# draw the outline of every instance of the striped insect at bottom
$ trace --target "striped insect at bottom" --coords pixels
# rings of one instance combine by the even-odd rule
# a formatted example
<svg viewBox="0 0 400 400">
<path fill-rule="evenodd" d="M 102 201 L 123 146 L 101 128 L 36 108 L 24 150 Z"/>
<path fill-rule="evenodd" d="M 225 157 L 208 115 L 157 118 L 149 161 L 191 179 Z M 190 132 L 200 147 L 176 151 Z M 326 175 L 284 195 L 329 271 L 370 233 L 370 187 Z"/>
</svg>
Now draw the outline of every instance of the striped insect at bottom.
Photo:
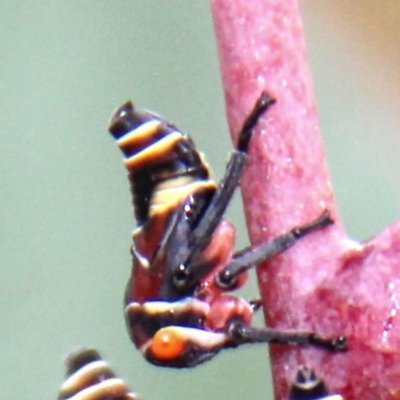
<svg viewBox="0 0 400 400">
<path fill-rule="evenodd" d="M 289 396 L 289 400 L 345 400 L 342 396 L 338 394 L 333 394 L 329 393 L 324 381 L 315 374 L 314 370 L 306 366 L 301 366 L 298 371 L 294 382 L 291 387 Z"/>
<path fill-rule="evenodd" d="M 138 396 L 130 391 L 124 381 L 116 376 L 106 361 L 104 361 L 96 350 L 88 348 L 80 348 L 70 353 L 65 361 L 67 370 L 66 379 L 62 385 L 59 393 L 58 400 L 141 400 Z"/>
</svg>

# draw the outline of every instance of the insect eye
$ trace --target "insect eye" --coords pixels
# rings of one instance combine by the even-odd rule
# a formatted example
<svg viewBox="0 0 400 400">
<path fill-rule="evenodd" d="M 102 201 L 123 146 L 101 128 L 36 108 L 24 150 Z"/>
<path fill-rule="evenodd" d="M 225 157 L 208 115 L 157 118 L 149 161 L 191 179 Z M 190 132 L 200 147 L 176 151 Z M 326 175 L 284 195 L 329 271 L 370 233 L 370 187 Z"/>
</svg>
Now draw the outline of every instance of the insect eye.
<svg viewBox="0 0 400 400">
<path fill-rule="evenodd" d="M 182 264 L 175 270 L 173 278 L 173 282 L 176 288 L 179 289 L 185 289 L 188 283 L 190 274 L 189 273 L 189 269 L 183 264 Z"/>
<path fill-rule="evenodd" d="M 230 274 L 228 270 L 224 270 L 220 272 L 220 273 L 216 275 L 215 280 L 216 285 L 223 289 L 233 289 L 237 286 L 238 282 L 238 277 L 239 276 Z"/>
</svg>

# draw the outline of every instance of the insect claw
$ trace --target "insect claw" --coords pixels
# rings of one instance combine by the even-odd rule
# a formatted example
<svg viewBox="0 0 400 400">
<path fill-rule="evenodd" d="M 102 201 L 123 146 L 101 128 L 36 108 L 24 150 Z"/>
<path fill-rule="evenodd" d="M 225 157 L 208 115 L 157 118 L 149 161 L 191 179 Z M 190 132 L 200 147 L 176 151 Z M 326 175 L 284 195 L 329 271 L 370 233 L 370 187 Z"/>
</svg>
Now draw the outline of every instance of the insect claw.
<svg viewBox="0 0 400 400">
<path fill-rule="evenodd" d="M 341 336 L 331 339 L 315 334 L 310 335 L 310 344 L 314 345 L 314 346 L 323 348 L 330 351 L 337 352 L 346 352 L 348 349 L 347 338 L 343 336 Z"/>
<path fill-rule="evenodd" d="M 316 219 L 310 223 L 295 228 L 291 231 L 295 237 L 297 239 L 305 236 L 311 232 L 318 230 L 333 224 L 334 222 L 329 211 L 330 210 L 324 210 L 322 214 Z"/>
<path fill-rule="evenodd" d="M 259 310 L 263 306 L 263 302 L 261 298 L 257 299 L 254 299 L 249 301 L 250 306 L 251 306 L 253 311 L 255 312 Z"/>
<path fill-rule="evenodd" d="M 238 150 L 247 153 L 253 130 L 261 116 L 266 112 L 268 108 L 276 102 L 276 100 L 266 92 L 262 92 L 262 93 L 256 102 L 252 110 L 246 119 L 240 132 L 237 147 Z"/>
</svg>

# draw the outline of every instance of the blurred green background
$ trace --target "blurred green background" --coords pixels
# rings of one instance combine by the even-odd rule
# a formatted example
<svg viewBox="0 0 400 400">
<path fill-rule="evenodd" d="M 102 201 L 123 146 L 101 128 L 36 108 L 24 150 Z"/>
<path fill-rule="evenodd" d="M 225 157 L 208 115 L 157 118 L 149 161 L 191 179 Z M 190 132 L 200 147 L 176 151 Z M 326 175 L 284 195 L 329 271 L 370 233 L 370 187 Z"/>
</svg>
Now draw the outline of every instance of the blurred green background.
<svg viewBox="0 0 400 400">
<path fill-rule="evenodd" d="M 215 399 L 272 400 L 266 346 L 255 346 L 222 353 L 213 362 L 189 371 L 159 369 L 146 363 L 131 344 L 126 333 L 122 313 L 122 296 L 130 268 L 130 232 L 134 224 L 131 216 L 129 188 L 119 152 L 106 132 L 109 116 L 124 99 L 133 98 L 140 107 L 150 108 L 169 118 L 194 137 L 200 149 L 204 150 L 217 176 L 221 176 L 231 144 L 228 137 L 212 22 L 207 1 L 107 0 L 29 2 L 0 0 L 0 117 L 1 257 L 0 390 L 2 399 L 55 399 L 63 376 L 62 357 L 75 345 L 90 345 L 100 349 L 116 370 L 146 400 Z M 353 237 L 363 239 L 371 236 L 400 217 L 400 186 L 398 176 L 400 169 L 400 101 L 400 3 L 392 0 L 358 0 L 338 2 L 334 0 L 302 0 L 302 8 L 322 127 L 337 199 L 346 226 Z M 241 233 L 238 248 L 248 244 L 239 199 L 229 209 L 229 217 L 238 224 Z M 257 291 L 254 282 L 246 288 L 246 296 L 253 297 Z"/>
</svg>

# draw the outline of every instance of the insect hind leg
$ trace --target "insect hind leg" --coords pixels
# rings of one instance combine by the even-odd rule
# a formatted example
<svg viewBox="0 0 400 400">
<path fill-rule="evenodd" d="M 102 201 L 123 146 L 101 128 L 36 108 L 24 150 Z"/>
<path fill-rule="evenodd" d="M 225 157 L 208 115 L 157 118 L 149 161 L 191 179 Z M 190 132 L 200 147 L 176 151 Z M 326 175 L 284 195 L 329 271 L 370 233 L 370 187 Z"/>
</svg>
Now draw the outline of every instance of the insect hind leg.
<svg viewBox="0 0 400 400">
<path fill-rule="evenodd" d="M 216 191 L 199 223 L 191 235 L 190 244 L 192 251 L 188 261 L 192 260 L 203 251 L 208 244 L 211 236 L 220 222 L 232 197 L 241 177 L 247 161 L 247 153 L 252 134 L 260 118 L 269 108 L 276 101 L 268 93 L 263 92 L 256 102 L 252 110 L 246 119 L 239 134 L 238 143 L 236 149 L 232 152 L 224 175 L 220 182 Z"/>
<path fill-rule="evenodd" d="M 245 324 L 240 320 L 233 320 L 227 328 L 227 332 L 231 339 L 233 347 L 234 346 L 250 343 L 266 343 L 286 345 L 307 346 L 312 346 L 335 352 L 343 352 L 348 350 L 347 341 L 344 336 L 335 337 L 331 338 L 322 336 L 310 331 L 286 331 L 266 328 L 262 329 L 249 326 Z"/>
<path fill-rule="evenodd" d="M 255 104 L 251 112 L 246 119 L 240 132 L 237 145 L 237 150 L 242 152 L 247 153 L 249 144 L 252 136 L 253 131 L 259 120 L 259 119 L 270 106 L 275 103 L 276 100 L 270 96 L 267 92 L 263 92 Z"/>
</svg>

